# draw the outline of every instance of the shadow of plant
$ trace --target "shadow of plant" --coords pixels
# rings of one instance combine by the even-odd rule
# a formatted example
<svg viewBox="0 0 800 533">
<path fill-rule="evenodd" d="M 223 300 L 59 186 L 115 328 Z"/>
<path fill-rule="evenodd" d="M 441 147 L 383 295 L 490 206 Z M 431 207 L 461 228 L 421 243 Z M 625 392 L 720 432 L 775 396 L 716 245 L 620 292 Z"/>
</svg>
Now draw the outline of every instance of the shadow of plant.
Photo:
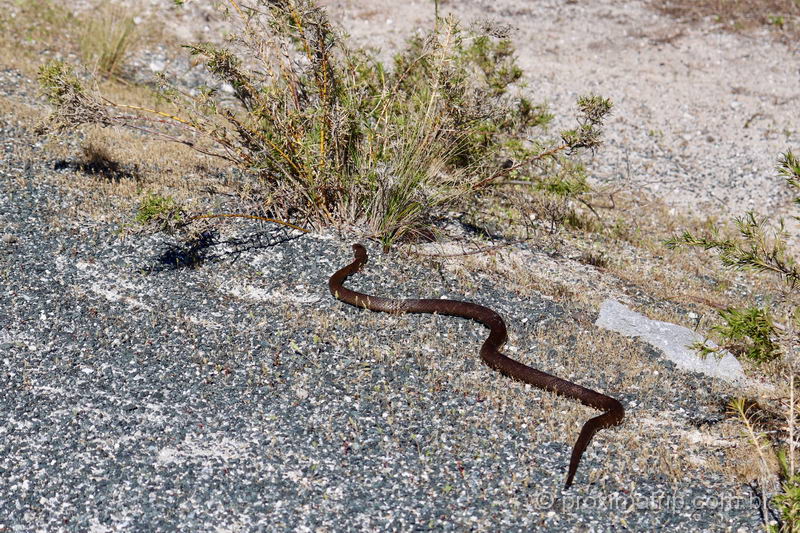
<svg viewBox="0 0 800 533">
<path fill-rule="evenodd" d="M 91 147 L 84 147 L 82 157 L 75 161 L 61 160 L 56 160 L 52 168 L 56 171 L 69 170 L 74 172 L 103 178 L 111 182 L 117 183 L 123 180 L 128 179 L 138 181 L 139 177 L 138 167 L 135 164 L 132 170 L 128 165 L 123 165 L 111 158 L 105 150 L 93 146 Z"/>
<path fill-rule="evenodd" d="M 212 263 L 225 261 L 236 262 L 242 254 L 251 251 L 268 249 L 297 239 L 303 235 L 292 235 L 278 228 L 241 237 L 220 239 L 217 230 L 204 231 L 196 236 L 181 242 L 171 243 L 159 254 L 155 261 L 156 265 L 149 268 L 153 272 L 159 272 L 187 268 L 194 269 L 208 262 Z"/>
</svg>

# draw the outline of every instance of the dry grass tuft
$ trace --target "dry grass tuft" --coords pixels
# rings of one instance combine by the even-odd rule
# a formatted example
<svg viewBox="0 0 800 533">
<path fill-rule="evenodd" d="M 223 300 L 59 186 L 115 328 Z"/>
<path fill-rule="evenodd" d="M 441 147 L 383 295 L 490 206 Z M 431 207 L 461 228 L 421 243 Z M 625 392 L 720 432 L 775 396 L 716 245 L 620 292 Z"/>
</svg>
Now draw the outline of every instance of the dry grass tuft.
<svg viewBox="0 0 800 533">
<path fill-rule="evenodd" d="M 137 41 L 137 26 L 132 12 L 121 6 L 107 3 L 102 5 L 97 13 L 93 12 L 83 24 L 83 29 L 79 43 L 82 56 L 84 63 L 104 76 L 115 76 L 119 74 L 126 59 L 130 54 Z"/>
<path fill-rule="evenodd" d="M 710 18 L 727 29 L 735 31 L 744 31 L 767 27 L 787 39 L 796 39 L 800 34 L 800 4 L 795 0 L 669 0 L 665 2 L 656 0 L 652 3 L 655 8 L 674 17 L 694 21 Z"/>
</svg>

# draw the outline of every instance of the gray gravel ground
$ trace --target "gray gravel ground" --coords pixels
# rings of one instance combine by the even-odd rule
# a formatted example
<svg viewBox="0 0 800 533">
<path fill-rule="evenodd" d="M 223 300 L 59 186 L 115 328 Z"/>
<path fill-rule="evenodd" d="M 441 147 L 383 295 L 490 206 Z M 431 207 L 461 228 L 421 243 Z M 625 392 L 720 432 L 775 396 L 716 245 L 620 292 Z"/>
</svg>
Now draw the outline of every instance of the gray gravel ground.
<svg viewBox="0 0 800 533">
<path fill-rule="evenodd" d="M 237 233 L 209 237 L 189 255 L 181 243 L 166 235 L 118 237 L 118 228 L 64 217 L 80 198 L 48 184 L 54 161 L 18 161 L 13 154 L 22 133 L 5 124 L 6 159 L 0 171 L 0 451 L 0 531 L 353 531 L 357 530 L 594 531 L 638 530 L 752 531 L 760 527 L 759 504 L 748 487 L 736 485 L 709 471 L 687 471 L 685 480 L 669 481 L 651 465 L 637 465 L 627 442 L 612 430 L 595 438 L 571 491 L 560 491 L 570 446 L 549 428 L 540 403 L 550 395 L 509 382 L 481 365 L 476 351 L 486 331 L 471 322 L 442 317 L 381 315 L 345 306 L 327 294 L 327 276 L 351 259 L 349 243 L 330 235 L 302 236 L 248 225 Z M 620 398 L 627 406 L 630 425 L 646 412 L 669 410 L 677 422 L 696 426 L 720 418 L 710 381 L 700 376 L 679 373 L 642 345 L 640 351 L 665 378 L 647 393 L 623 388 L 614 362 L 592 376 L 571 376 Z M 564 320 L 567 309 L 534 295 L 522 298 L 485 280 L 472 288 L 481 301 L 505 315 L 530 364 L 566 373 L 558 348 L 535 344 L 536 328 Z M 371 267 L 351 283 L 364 291 L 398 295 L 424 294 L 458 298 L 465 291 L 452 276 L 427 266 L 383 256 L 373 246 Z"/>
<path fill-rule="evenodd" d="M 616 396 L 628 409 L 624 427 L 597 435 L 569 492 L 561 490 L 573 433 L 592 411 L 511 382 L 481 366 L 476 352 L 486 330 L 470 322 L 444 317 L 379 315 L 340 304 L 327 293 L 327 276 L 351 259 L 350 239 L 332 235 L 301 235 L 254 224 L 241 224 L 187 246 L 169 235 L 120 237 L 119 228 L 74 216 L 82 193 L 53 186 L 54 171 L 82 180 L 95 179 L 46 157 L 22 160 L 18 149 L 38 142 L 13 122 L 0 122 L 3 158 L 0 162 L 0 531 L 361 531 L 365 530 L 584 531 L 755 531 L 761 526 L 760 505 L 750 487 L 736 484 L 701 463 L 666 476 L 660 464 L 686 452 L 685 434 L 698 434 L 723 420 L 721 401 L 733 391 L 702 376 L 680 372 L 643 344 L 619 340 L 660 377 L 637 376 L 630 360 L 582 361 L 592 372 L 570 368 L 575 338 L 553 347 L 537 339 L 538 333 L 570 319 L 571 310 L 533 293 L 517 294 L 481 277 L 470 287 L 437 265 L 384 256 L 372 246 L 370 267 L 350 282 L 363 291 L 402 296 L 429 295 L 478 300 L 505 315 L 513 338 L 508 351 L 530 364 Z M 544 67 L 555 70 L 537 84 L 561 115 L 585 86 L 585 63 L 598 63 L 590 83 L 619 102 L 619 111 L 609 128 L 608 158 L 591 166 L 600 180 L 625 179 L 667 187 L 677 200 L 706 191 L 696 181 L 718 181 L 727 202 L 761 188 L 771 197 L 770 167 L 778 150 L 797 139 L 796 127 L 784 120 L 788 102 L 796 101 L 796 84 L 770 83 L 766 76 L 741 74 L 760 65 L 786 79 L 797 53 L 781 47 L 773 58 L 763 41 L 738 54 L 739 39 L 721 35 L 719 47 L 702 47 L 703 30 L 681 27 L 673 40 L 672 22 L 650 17 L 641 2 L 525 2 L 521 13 L 478 0 L 464 3 L 466 15 L 487 11 L 523 27 L 517 37 L 526 67 L 540 60 L 530 50 L 548 40 Z M 347 2 L 341 18 L 363 22 L 352 33 L 367 42 L 387 40 L 374 23 L 422 7 L 382 1 L 368 17 L 364 2 Z M 681 106 L 661 102 L 662 82 L 699 52 L 697 63 L 687 66 L 687 79 L 707 69 L 719 83 L 682 85 Z M 753 122 L 758 139 L 743 139 L 725 121 L 743 121 L 774 100 L 769 123 Z M 16 72 L 0 73 L 2 94 L 29 102 L 32 98 Z M 665 30 L 664 39 L 632 52 L 637 29 L 649 20 L 646 30 Z M 743 106 L 728 116 L 714 106 L 732 93 Z M 660 61 L 663 68 L 644 74 L 625 69 Z M 621 32 L 603 48 L 603 23 Z M 726 458 L 718 445 L 701 456 L 707 462 Z M 406 36 L 417 22 L 410 15 L 394 37 Z M 719 142 L 694 129 L 696 124 L 709 124 Z M 735 69 L 716 67 L 742 55 Z M 766 182 L 749 183 L 750 172 Z M 730 170 L 730 184 L 717 179 Z M 569 62 L 559 51 L 576 52 Z M 587 31 L 601 37 L 580 40 Z M 540 20 L 545 29 L 527 28 Z"/>
</svg>

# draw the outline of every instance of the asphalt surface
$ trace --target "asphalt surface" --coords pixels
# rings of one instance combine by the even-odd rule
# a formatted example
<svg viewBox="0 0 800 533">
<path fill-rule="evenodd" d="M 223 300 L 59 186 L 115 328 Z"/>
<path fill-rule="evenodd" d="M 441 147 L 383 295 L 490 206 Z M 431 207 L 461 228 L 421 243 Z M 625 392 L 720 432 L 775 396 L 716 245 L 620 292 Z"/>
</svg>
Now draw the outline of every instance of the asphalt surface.
<svg viewBox="0 0 800 533">
<path fill-rule="evenodd" d="M 5 160 L 0 169 L 0 531 L 373 531 L 377 530 L 572 531 L 754 531 L 760 527 L 759 503 L 750 489 L 709 473 L 686 472 L 686 480 L 669 480 L 655 469 L 629 468 L 635 447 L 609 433 L 591 444 L 572 489 L 561 491 L 570 447 L 539 414 L 545 393 L 509 382 L 480 363 L 477 351 L 486 331 L 476 323 L 447 317 L 382 315 L 346 306 L 328 295 L 327 277 L 351 259 L 350 243 L 331 235 L 306 235 L 258 224 L 241 225 L 226 235 L 212 234 L 190 244 L 165 234 L 120 237 L 119 227 L 69 217 L 81 193 L 56 187 L 46 177 L 55 172 L 75 172 L 75 179 L 94 179 L 49 160 L 23 160 L 14 155 L 25 134 L 8 123 L 3 125 Z M 612 368 L 582 381 L 621 399 L 628 409 L 628 424 L 636 424 L 641 413 L 665 408 L 686 421 L 714 418 L 708 378 L 677 372 L 643 344 L 641 354 L 665 375 L 662 392 L 645 395 L 623 389 Z M 358 290 L 400 296 L 464 297 L 457 278 L 429 266 L 384 255 L 372 245 L 369 269 L 351 282 Z M 560 305 L 532 294 L 524 298 L 485 280 L 470 295 L 504 315 L 512 331 L 525 338 L 566 316 Z M 534 342 L 525 348 L 542 369 L 560 368 L 559 351 Z"/>
</svg>

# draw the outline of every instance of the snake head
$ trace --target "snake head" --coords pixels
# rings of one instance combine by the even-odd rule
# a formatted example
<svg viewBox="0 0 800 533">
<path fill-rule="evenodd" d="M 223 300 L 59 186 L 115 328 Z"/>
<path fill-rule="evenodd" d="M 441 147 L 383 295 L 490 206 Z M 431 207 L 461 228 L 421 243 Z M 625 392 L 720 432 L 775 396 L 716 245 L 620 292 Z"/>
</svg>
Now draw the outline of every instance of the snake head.
<svg viewBox="0 0 800 533">
<path fill-rule="evenodd" d="M 354 253 L 355 258 L 356 268 L 359 269 L 366 263 L 368 258 L 366 250 L 364 246 L 358 243 L 352 245 Z"/>
</svg>

